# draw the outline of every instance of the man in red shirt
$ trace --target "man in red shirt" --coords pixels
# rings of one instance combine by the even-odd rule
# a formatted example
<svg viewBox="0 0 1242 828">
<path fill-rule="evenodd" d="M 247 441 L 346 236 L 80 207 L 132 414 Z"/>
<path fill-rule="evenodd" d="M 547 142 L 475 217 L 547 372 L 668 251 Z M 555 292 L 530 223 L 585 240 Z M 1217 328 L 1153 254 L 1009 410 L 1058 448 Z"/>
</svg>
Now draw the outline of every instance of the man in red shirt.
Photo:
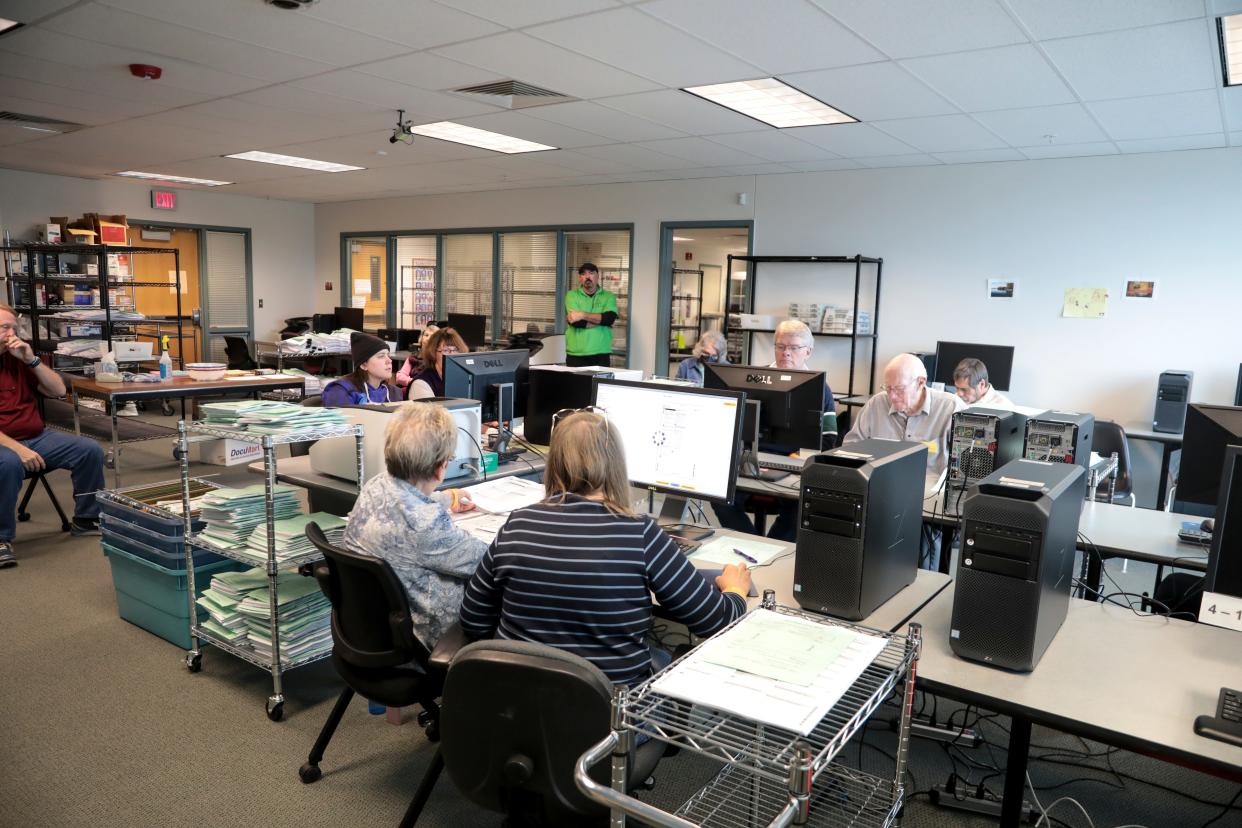
<svg viewBox="0 0 1242 828">
<path fill-rule="evenodd" d="M 35 355 L 30 345 L 18 337 L 18 318 L 11 307 L 0 303 L 0 569 L 17 564 L 12 544 L 16 528 L 15 516 L 17 500 L 26 475 L 54 469 L 67 469 L 71 472 L 75 504 L 71 530 L 74 535 L 97 534 L 99 509 L 94 493 L 104 487 L 103 452 L 99 444 L 92 440 L 46 429 L 37 405 L 37 394 L 52 397 L 65 396 L 66 388 L 60 376 Z"/>
</svg>

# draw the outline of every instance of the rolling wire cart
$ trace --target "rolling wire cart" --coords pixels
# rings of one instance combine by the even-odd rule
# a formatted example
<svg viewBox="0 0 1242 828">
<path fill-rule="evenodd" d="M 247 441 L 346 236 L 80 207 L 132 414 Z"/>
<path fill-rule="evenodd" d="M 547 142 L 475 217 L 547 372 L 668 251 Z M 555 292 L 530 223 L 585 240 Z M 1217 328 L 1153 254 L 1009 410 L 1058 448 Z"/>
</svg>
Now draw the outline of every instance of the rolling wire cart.
<svg viewBox="0 0 1242 828">
<path fill-rule="evenodd" d="M 280 647 L 279 612 L 277 578 L 279 570 L 296 568 L 318 561 L 323 555 L 317 550 L 296 556 L 278 560 L 273 494 L 277 481 L 276 446 L 350 436 L 355 439 L 357 480 L 364 480 L 363 427 L 358 424 L 331 425 L 279 434 L 263 434 L 196 421 L 178 423 L 178 444 L 180 455 L 182 509 L 185 521 L 187 586 L 191 625 L 191 647 L 184 662 L 191 673 L 201 671 L 201 645 L 205 642 L 261 668 L 272 675 L 272 693 L 266 700 L 267 717 L 273 721 L 282 720 L 284 700 L 282 681 L 285 672 L 331 655 L 331 646 L 305 653 L 291 659 L 282 658 Z M 268 579 L 269 614 L 268 621 L 271 640 L 271 660 L 266 659 L 252 649 L 235 645 L 218 637 L 197 623 L 195 581 L 192 555 L 196 548 L 254 566 L 254 558 L 234 549 L 221 547 L 205 541 L 192 532 L 190 513 L 189 445 L 192 441 L 191 434 L 205 438 L 223 438 L 261 444 L 263 450 L 267 557 L 265 568 Z"/>
<path fill-rule="evenodd" d="M 865 629 L 886 639 L 884 650 L 807 736 L 730 713 L 719 712 L 653 692 L 654 677 L 631 689 L 618 688 L 613 703 L 611 733 L 579 758 L 575 770 L 575 782 L 585 795 L 610 809 L 612 827 L 623 828 L 627 815 L 662 828 L 709 826 L 716 828 L 778 828 L 789 825 L 885 828 L 896 823 L 902 805 L 916 672 L 921 642 L 921 624 L 910 624 L 906 635 Z M 720 772 L 672 814 L 625 794 L 627 753 L 640 734 L 721 762 Z M 873 713 L 903 683 L 894 777 L 884 779 L 834 763 L 833 759 Z M 864 630 L 834 619 L 776 605 L 771 591 L 765 591 L 763 606 L 751 612 L 775 612 L 848 628 Z M 591 778 L 590 769 L 611 755 L 611 788 Z"/>
</svg>

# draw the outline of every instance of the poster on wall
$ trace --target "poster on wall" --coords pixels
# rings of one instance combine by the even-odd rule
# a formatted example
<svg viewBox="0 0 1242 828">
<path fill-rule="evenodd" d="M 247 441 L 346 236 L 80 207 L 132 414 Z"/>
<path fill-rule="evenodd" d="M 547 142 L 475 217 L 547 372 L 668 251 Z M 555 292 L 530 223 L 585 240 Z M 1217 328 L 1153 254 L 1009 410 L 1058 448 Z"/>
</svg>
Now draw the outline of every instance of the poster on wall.
<svg viewBox="0 0 1242 828">
<path fill-rule="evenodd" d="M 1124 297 L 1128 299 L 1144 299 L 1151 300 L 1155 298 L 1155 291 L 1156 283 L 1152 280 L 1127 280 L 1125 283 Z"/>
<path fill-rule="evenodd" d="M 1011 280 L 997 279 L 988 279 L 987 281 L 989 298 L 996 299 L 1013 299 L 1017 282 Z"/>
<path fill-rule="evenodd" d="M 1064 294 L 1062 317 L 1069 318 L 1099 319 L 1105 317 L 1108 294 L 1107 288 L 1066 288 Z"/>
</svg>

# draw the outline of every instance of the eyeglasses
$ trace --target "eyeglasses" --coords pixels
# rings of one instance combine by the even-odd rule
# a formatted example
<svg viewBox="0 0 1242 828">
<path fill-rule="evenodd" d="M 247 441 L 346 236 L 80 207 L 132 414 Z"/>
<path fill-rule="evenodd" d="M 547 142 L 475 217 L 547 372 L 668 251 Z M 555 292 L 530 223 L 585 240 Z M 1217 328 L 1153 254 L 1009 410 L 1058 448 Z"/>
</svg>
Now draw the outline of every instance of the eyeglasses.
<svg viewBox="0 0 1242 828">
<path fill-rule="evenodd" d="M 554 431 L 561 421 L 577 413 L 591 413 L 599 415 L 607 422 L 608 417 L 606 409 L 594 406 L 588 406 L 586 407 L 577 409 L 571 408 L 560 409 L 552 415 L 552 430 Z"/>
<path fill-rule="evenodd" d="M 889 386 L 882 386 L 882 390 L 885 394 L 892 395 L 904 395 L 910 386 L 905 385 Z"/>
<path fill-rule="evenodd" d="M 809 349 L 809 346 L 801 344 L 775 343 L 774 350 L 778 352 L 790 353 Z"/>
<path fill-rule="evenodd" d="M 458 349 L 456 346 L 448 345 L 441 345 L 438 349 L 438 353 L 445 354 L 451 354 L 458 353 Z"/>
</svg>

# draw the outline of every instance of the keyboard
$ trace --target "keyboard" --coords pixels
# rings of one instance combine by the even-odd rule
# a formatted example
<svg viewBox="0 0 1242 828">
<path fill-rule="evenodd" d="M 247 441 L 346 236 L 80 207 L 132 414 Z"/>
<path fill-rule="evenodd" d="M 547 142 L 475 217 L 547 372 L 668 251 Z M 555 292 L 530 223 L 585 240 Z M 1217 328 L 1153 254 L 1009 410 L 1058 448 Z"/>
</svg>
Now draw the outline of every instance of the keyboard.
<svg viewBox="0 0 1242 828">
<path fill-rule="evenodd" d="M 761 451 L 755 453 L 759 468 L 792 473 L 801 473 L 805 462 L 803 458 L 795 457 L 774 453 Z"/>
<path fill-rule="evenodd" d="M 1195 521 L 1184 521 L 1181 525 L 1178 535 L 1179 540 L 1190 543 L 1204 545 L 1209 545 L 1212 541 L 1212 533 L 1204 531 L 1201 527 L 1201 522 Z"/>
<path fill-rule="evenodd" d="M 694 552 L 700 546 L 699 542 L 687 540 L 670 534 L 669 536 L 677 547 L 684 555 L 688 555 Z"/>
<path fill-rule="evenodd" d="M 1197 716 L 1194 723 L 1194 732 L 1199 735 L 1242 747 L 1242 691 L 1222 687 L 1219 694 L 1217 712 L 1215 717 L 1204 715 Z"/>
</svg>

